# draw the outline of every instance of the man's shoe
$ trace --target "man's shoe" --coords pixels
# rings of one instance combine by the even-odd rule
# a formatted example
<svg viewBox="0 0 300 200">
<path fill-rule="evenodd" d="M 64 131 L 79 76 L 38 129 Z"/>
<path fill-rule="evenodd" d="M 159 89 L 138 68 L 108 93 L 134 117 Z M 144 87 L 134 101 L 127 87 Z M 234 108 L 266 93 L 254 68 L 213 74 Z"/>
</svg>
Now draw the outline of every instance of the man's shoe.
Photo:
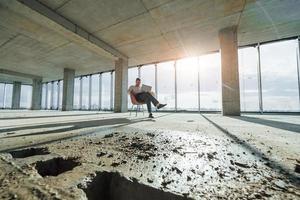
<svg viewBox="0 0 300 200">
<path fill-rule="evenodd" d="M 150 113 L 148 118 L 154 118 L 152 114 L 151 115 Z"/>
<path fill-rule="evenodd" d="M 160 109 L 166 106 L 168 104 L 159 104 L 157 107 L 157 109 Z"/>
</svg>

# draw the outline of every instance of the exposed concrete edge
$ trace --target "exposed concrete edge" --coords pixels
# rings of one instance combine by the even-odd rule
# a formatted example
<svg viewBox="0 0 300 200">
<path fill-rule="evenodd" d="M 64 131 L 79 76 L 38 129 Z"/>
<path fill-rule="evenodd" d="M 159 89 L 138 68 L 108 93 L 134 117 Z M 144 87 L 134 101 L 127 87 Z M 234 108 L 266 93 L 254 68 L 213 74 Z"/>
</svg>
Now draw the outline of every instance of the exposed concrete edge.
<svg viewBox="0 0 300 200">
<path fill-rule="evenodd" d="M 4 69 L 0 69 L 0 74 L 4 74 L 16 76 L 26 78 L 38 80 L 42 80 L 42 77 L 30 74 L 27 74 L 19 72 L 8 70 Z"/>
<path fill-rule="evenodd" d="M 56 32 L 66 38 L 66 39 L 86 48 L 102 56 L 107 57 L 111 59 L 124 58 L 128 58 L 128 57 L 106 43 L 80 27 L 74 23 L 62 16 L 57 13 L 46 6 L 35 0 L 1 0 L 0 4 L 13 11 L 20 14 L 36 23 L 46 27 Z"/>
</svg>

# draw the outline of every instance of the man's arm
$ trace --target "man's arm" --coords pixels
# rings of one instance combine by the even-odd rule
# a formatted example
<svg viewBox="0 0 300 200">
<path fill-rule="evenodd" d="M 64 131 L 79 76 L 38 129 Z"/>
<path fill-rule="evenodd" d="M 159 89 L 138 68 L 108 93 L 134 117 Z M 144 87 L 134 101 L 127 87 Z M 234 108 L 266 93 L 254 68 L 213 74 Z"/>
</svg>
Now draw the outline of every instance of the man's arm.
<svg viewBox="0 0 300 200">
<path fill-rule="evenodd" d="M 128 90 L 128 94 L 131 95 L 133 95 L 133 89 L 131 85 Z"/>
</svg>

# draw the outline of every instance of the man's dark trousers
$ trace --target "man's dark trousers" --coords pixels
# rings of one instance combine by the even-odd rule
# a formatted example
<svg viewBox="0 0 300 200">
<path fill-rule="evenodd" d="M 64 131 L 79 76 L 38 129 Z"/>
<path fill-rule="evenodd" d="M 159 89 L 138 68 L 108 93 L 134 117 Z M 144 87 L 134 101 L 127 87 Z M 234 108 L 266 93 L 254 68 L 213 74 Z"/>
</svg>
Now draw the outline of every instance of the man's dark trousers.
<svg viewBox="0 0 300 200">
<path fill-rule="evenodd" d="M 151 113 L 151 101 L 155 107 L 156 105 L 157 107 L 158 102 L 159 103 L 156 98 L 151 95 L 151 93 L 147 92 L 144 92 L 136 94 L 136 100 L 139 102 L 145 102 L 147 105 L 148 112 Z"/>
</svg>

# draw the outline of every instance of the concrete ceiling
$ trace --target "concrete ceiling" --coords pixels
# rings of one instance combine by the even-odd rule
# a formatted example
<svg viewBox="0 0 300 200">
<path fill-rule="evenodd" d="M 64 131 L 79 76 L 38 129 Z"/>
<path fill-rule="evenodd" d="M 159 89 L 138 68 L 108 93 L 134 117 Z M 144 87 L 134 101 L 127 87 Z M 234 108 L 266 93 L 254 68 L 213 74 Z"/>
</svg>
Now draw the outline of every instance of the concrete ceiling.
<svg viewBox="0 0 300 200">
<path fill-rule="evenodd" d="M 201 54 L 219 49 L 218 34 L 219 30 L 229 26 L 238 25 L 238 37 L 239 45 L 243 45 L 300 35 L 300 0 L 294 0 L 183 0 L 69 0 L 40 0 L 41 3 L 103 41 L 113 48 L 129 57 L 129 66 Z M 55 30 L 47 23 L 36 22 L 39 15 L 28 17 L 28 11 L 22 12 L 2 6 L 0 1 L 0 68 L 35 74 L 44 77 L 44 81 L 61 78 L 63 67 L 75 68 L 77 74 L 84 74 L 113 69 L 114 58 L 91 50 Z"/>
</svg>

